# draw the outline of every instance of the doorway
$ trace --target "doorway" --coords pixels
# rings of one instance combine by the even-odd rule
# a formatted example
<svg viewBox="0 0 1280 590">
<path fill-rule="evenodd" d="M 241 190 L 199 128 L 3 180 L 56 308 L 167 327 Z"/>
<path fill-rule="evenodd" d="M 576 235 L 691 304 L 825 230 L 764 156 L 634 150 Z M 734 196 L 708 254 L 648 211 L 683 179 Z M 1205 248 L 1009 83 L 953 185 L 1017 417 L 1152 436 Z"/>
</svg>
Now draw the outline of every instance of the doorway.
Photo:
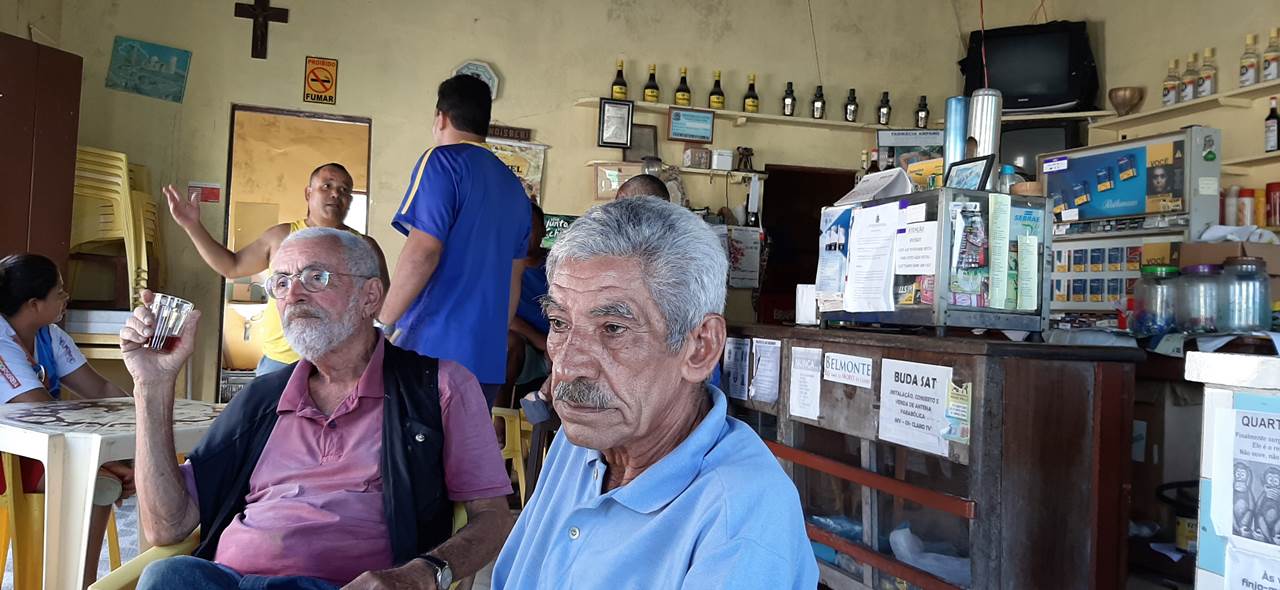
<svg viewBox="0 0 1280 590">
<path fill-rule="evenodd" d="M 347 168 L 353 178 L 352 203 L 345 224 L 365 234 L 368 226 L 371 119 L 366 118 L 232 104 L 231 114 L 224 242 L 232 251 L 245 247 L 274 225 L 305 218 L 307 214 L 305 192 L 312 171 L 323 163 L 336 162 Z M 266 271 L 254 276 L 224 281 L 224 301 L 222 315 L 219 401 L 225 401 L 252 378 L 254 369 L 262 356 L 260 327 L 264 309 L 271 304 L 262 286 Z"/>
</svg>

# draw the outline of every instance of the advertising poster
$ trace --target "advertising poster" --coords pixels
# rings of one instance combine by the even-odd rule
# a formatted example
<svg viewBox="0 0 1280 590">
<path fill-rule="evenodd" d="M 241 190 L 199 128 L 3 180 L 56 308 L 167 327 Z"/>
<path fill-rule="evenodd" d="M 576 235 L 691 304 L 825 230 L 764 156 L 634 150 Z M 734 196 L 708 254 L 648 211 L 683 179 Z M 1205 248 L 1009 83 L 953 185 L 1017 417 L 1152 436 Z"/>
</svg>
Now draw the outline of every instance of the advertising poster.
<svg viewBox="0 0 1280 590">
<path fill-rule="evenodd" d="M 1063 219 L 1067 219 L 1070 211 L 1081 220 L 1112 217 L 1143 215 L 1149 213 L 1181 211 L 1183 200 L 1183 141 L 1168 143 L 1134 147 L 1130 149 L 1073 158 L 1066 162 L 1067 167 L 1059 171 L 1045 174 L 1047 195 L 1056 204 L 1061 203 L 1065 209 Z"/>
<path fill-rule="evenodd" d="M 820 219 L 820 233 L 817 276 L 815 284 L 819 299 L 826 297 L 838 297 L 843 294 L 848 250 L 848 240 L 853 208 L 848 206 L 842 207 L 826 207 L 822 209 Z"/>
<path fill-rule="evenodd" d="M 105 86 L 109 88 L 182 104 L 192 53 L 189 51 L 125 37 L 117 36 L 114 41 Z"/>
<path fill-rule="evenodd" d="M 520 180 L 529 198 L 535 203 L 541 205 L 543 170 L 547 145 L 493 138 L 487 138 L 486 145 Z"/>
<path fill-rule="evenodd" d="M 923 364 L 886 358 L 881 361 L 881 381 L 878 435 L 881 439 L 938 455 L 947 456 L 947 444 L 943 434 L 950 427 L 947 415 L 950 398 L 952 367 Z"/>
</svg>

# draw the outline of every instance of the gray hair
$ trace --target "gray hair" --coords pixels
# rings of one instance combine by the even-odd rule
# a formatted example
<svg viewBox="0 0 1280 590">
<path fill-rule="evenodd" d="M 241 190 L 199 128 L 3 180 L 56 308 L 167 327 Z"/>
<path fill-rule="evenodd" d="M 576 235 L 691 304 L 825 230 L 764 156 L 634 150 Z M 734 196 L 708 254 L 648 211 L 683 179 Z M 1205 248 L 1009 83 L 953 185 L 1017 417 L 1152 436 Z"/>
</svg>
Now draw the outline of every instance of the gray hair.
<svg viewBox="0 0 1280 590">
<path fill-rule="evenodd" d="M 376 278 L 380 276 L 380 266 L 377 255 L 364 237 L 340 229 L 323 227 L 308 227 L 286 236 L 280 247 L 292 242 L 314 239 L 331 239 L 336 240 L 341 244 L 343 257 L 347 265 L 347 272 L 356 276 Z"/>
<path fill-rule="evenodd" d="M 661 312 L 667 327 L 667 344 L 672 351 L 679 350 L 690 332 L 709 314 L 722 314 L 725 304 L 728 261 L 721 241 L 703 220 L 683 207 L 651 196 L 644 196 L 613 201 L 590 209 L 557 238 L 546 262 L 546 273 L 549 281 L 554 280 L 557 265 L 566 260 L 582 261 L 607 256 L 638 259 L 650 294 Z"/>
</svg>

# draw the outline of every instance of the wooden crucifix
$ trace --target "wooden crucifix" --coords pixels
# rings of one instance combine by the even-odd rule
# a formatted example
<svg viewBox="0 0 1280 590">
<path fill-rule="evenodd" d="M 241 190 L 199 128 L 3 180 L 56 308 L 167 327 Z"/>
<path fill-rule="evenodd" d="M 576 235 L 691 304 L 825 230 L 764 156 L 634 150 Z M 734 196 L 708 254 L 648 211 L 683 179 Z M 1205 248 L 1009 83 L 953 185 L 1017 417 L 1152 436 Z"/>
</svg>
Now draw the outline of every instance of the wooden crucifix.
<svg viewBox="0 0 1280 590">
<path fill-rule="evenodd" d="M 289 9 L 270 6 L 270 0 L 253 0 L 252 4 L 237 2 L 235 6 L 235 17 L 253 19 L 251 57 L 258 59 L 267 59 L 268 27 L 269 22 L 288 23 Z"/>
</svg>

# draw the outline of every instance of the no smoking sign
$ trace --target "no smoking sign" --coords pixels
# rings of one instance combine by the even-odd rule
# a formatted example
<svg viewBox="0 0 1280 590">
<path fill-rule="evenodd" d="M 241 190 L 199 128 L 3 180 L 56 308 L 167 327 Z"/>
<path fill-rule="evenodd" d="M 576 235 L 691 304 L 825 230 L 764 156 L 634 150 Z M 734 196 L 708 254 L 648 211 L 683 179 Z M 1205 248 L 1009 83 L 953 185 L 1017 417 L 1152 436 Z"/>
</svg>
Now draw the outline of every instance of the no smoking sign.
<svg viewBox="0 0 1280 590">
<path fill-rule="evenodd" d="M 304 102 L 332 105 L 336 103 L 338 60 L 332 59 L 307 56 L 304 74 Z"/>
</svg>

